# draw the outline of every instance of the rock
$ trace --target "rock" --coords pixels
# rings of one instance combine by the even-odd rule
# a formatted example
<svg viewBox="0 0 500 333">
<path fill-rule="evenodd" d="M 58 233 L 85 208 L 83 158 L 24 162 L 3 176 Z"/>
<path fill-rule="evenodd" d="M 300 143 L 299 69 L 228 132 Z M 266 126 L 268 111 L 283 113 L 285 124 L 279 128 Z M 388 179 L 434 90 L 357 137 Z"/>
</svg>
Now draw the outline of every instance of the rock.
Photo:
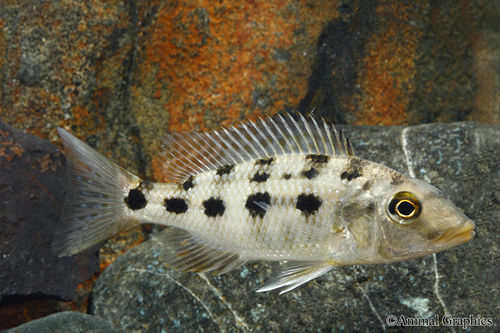
<svg viewBox="0 0 500 333">
<path fill-rule="evenodd" d="M 61 312 L 36 320 L 24 324 L 8 330 L 2 331 L 2 333 L 55 333 L 78 332 L 109 333 L 121 332 L 108 322 L 98 317 L 93 316 L 77 312 L 71 312 Z"/>
<path fill-rule="evenodd" d="M 0 300 L 8 303 L 14 301 L 17 296 L 30 295 L 34 298 L 47 296 L 65 299 L 70 299 L 74 296 L 76 285 L 89 278 L 100 269 L 96 249 L 74 256 L 61 258 L 51 253 L 51 244 L 55 229 L 58 222 L 64 200 L 65 176 L 65 158 L 56 147 L 44 140 L 22 132 L 0 122 L 0 291 Z"/>
<path fill-rule="evenodd" d="M 92 313 L 125 330 L 140 330 L 180 332 L 189 331 L 342 331 L 379 331 L 388 329 L 387 316 L 425 317 L 450 315 L 455 318 L 484 317 L 493 319 L 493 326 L 477 327 L 485 331 L 498 331 L 498 309 L 491 305 L 500 304 L 499 260 L 498 243 L 500 233 L 497 223 L 500 213 L 500 126 L 471 123 L 454 123 L 450 124 L 433 124 L 411 127 L 342 127 L 352 141 L 358 156 L 385 164 L 402 172 L 416 175 L 439 187 L 471 218 L 477 223 L 477 235 L 472 241 L 444 252 L 405 262 L 379 265 L 340 267 L 284 295 L 280 295 L 276 292 L 256 293 L 257 289 L 277 271 L 278 263 L 251 262 L 222 276 L 176 272 L 167 269 L 158 260 L 159 246 L 154 237 L 121 256 L 99 277 L 93 290 L 90 308 Z M 440 330 L 448 331 L 447 322 L 440 324 Z"/>
</svg>

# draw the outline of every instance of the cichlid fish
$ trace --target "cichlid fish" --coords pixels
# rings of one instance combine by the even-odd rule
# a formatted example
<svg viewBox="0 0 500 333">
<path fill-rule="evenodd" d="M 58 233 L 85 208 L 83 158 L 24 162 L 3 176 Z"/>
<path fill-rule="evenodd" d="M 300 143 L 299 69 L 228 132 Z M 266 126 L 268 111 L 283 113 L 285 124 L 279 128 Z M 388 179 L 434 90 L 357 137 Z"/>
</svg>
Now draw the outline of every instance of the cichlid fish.
<svg viewBox="0 0 500 333">
<path fill-rule="evenodd" d="M 436 188 L 420 180 L 410 178 L 387 167 L 355 156 L 351 145 L 344 135 L 322 119 L 316 120 L 311 116 L 283 114 L 241 122 L 236 125 L 209 131 L 169 134 L 159 141 L 156 151 L 165 183 L 153 183 L 142 180 L 112 162 L 62 128 L 58 128 L 68 163 L 69 186 L 61 220 L 62 228 L 56 235 L 53 247 L 55 254 L 66 255 L 77 253 L 126 229 L 142 223 L 153 223 L 169 226 L 158 237 L 164 249 L 159 258 L 169 267 L 176 270 L 197 272 L 214 271 L 223 274 L 250 260 L 287 261 L 284 269 L 271 281 L 257 291 L 267 291 L 280 288 L 287 292 L 341 265 L 387 263 L 416 258 L 447 249 L 468 241 L 474 236 L 474 223 Z"/>
</svg>

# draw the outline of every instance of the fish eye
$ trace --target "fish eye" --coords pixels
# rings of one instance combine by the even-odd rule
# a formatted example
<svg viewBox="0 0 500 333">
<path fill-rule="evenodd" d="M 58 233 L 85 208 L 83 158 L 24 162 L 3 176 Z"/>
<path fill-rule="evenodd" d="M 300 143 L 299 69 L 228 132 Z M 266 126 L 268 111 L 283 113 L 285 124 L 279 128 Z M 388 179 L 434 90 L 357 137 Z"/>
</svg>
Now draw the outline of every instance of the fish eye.
<svg viewBox="0 0 500 333">
<path fill-rule="evenodd" d="M 415 195 L 410 192 L 398 192 L 391 197 L 388 204 L 388 212 L 393 222 L 395 222 L 399 224 L 406 225 L 413 223 L 417 219 L 420 214 L 421 210 L 421 206 L 420 202 Z"/>
</svg>

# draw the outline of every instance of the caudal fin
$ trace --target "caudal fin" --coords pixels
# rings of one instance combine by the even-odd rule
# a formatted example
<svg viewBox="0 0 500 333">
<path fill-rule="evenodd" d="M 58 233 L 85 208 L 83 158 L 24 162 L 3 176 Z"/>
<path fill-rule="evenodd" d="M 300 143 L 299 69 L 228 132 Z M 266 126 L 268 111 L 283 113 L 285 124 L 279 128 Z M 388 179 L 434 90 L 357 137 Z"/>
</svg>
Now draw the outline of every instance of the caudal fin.
<svg viewBox="0 0 500 333">
<path fill-rule="evenodd" d="M 71 255 L 84 250 L 128 228 L 138 224 L 128 213 L 124 200 L 131 186 L 138 184 L 140 179 L 112 162 L 91 147 L 62 128 L 58 128 L 58 132 L 65 147 L 65 154 L 67 161 L 67 171 L 68 184 L 65 202 L 60 223 L 60 227 L 56 232 L 53 244 L 53 252 L 59 255 Z"/>
</svg>

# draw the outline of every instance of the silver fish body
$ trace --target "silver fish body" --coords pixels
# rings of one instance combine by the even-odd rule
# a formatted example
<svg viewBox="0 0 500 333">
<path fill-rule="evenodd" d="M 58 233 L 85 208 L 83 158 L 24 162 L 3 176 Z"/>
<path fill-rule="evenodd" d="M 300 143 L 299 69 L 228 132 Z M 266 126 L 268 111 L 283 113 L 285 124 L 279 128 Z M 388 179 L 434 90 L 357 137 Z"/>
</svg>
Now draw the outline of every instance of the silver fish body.
<svg viewBox="0 0 500 333">
<path fill-rule="evenodd" d="M 418 257 L 446 249 L 467 241 L 474 236 L 474 224 L 438 190 L 425 182 L 407 177 L 385 166 L 356 157 L 348 140 L 323 120 L 317 121 L 309 116 L 284 114 L 207 132 L 180 133 L 166 136 L 159 143 L 157 153 L 167 183 L 151 183 L 143 181 L 114 164 L 66 131 L 59 129 L 68 157 L 70 186 L 62 218 L 63 226 L 54 243 L 55 252 L 64 255 L 76 253 L 125 229 L 140 223 L 155 223 L 169 226 L 159 236 L 164 249 L 160 259 L 172 269 L 198 272 L 211 270 L 224 273 L 250 260 L 282 260 L 288 262 L 284 270 L 259 291 L 281 288 L 286 292 L 324 273 L 338 265 L 394 262 Z"/>
</svg>

